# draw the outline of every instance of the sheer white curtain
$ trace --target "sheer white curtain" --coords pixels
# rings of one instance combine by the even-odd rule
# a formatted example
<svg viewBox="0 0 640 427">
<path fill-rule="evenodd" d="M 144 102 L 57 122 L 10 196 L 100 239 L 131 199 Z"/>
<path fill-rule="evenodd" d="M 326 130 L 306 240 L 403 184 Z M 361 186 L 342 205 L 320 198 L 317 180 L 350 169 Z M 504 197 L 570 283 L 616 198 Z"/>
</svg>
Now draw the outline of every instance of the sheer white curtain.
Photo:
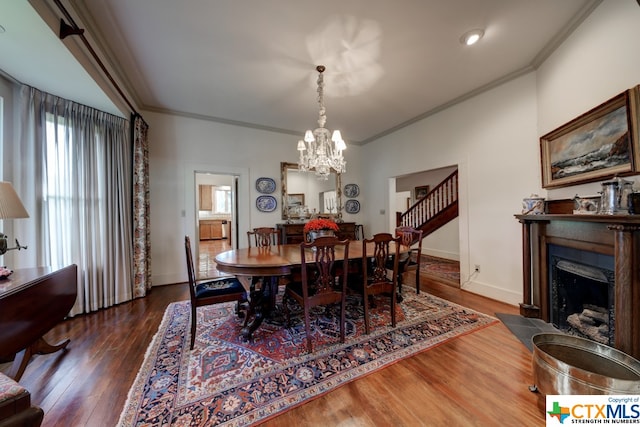
<svg viewBox="0 0 640 427">
<path fill-rule="evenodd" d="M 30 242 L 28 250 L 15 259 L 14 267 L 29 267 L 45 265 L 78 265 L 78 298 L 70 314 L 87 313 L 132 299 L 132 199 L 131 192 L 132 146 L 129 136 L 128 120 L 24 86 L 19 87 L 20 122 L 19 148 L 14 152 L 14 184 L 30 215 L 30 219 L 14 223 L 15 232 Z"/>
</svg>

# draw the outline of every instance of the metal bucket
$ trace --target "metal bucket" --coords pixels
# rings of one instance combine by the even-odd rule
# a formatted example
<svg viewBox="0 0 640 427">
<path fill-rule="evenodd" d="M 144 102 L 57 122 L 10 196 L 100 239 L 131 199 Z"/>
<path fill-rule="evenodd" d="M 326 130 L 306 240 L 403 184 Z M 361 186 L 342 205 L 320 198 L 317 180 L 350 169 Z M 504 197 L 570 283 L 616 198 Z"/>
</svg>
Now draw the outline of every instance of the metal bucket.
<svg viewBox="0 0 640 427">
<path fill-rule="evenodd" d="M 587 339 L 569 335 L 552 333 L 541 333 L 533 336 L 533 371 L 534 385 L 540 393 L 543 400 L 546 395 L 589 395 L 612 394 L 640 394 L 640 361 L 614 348 Z"/>
</svg>

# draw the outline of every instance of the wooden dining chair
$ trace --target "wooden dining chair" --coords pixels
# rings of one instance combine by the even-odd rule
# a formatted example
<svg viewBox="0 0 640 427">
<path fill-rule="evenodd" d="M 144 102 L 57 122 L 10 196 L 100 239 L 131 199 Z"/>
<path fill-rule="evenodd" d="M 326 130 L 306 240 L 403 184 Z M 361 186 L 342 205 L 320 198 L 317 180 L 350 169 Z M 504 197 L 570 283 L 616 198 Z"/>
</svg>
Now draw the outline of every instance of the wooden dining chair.
<svg viewBox="0 0 640 427">
<path fill-rule="evenodd" d="M 318 237 L 313 242 L 300 244 L 301 267 L 301 281 L 293 281 L 287 284 L 283 298 L 283 305 L 287 325 L 290 325 L 290 312 L 286 299 L 291 298 L 297 302 L 303 308 L 304 314 L 307 348 L 310 354 L 313 350 L 310 323 L 310 310 L 314 307 L 340 303 L 340 342 L 345 342 L 346 321 L 345 317 L 346 307 L 346 286 L 348 274 L 348 269 L 342 267 L 348 260 L 349 240 L 340 240 L 336 237 Z M 342 256 L 338 250 L 342 248 Z"/>
<path fill-rule="evenodd" d="M 189 236 L 185 236 L 185 247 L 187 268 L 189 283 L 191 310 L 191 334 L 190 349 L 194 349 L 197 319 L 197 307 L 232 301 L 237 301 L 236 312 L 241 317 L 241 308 L 247 301 L 247 293 L 239 280 L 235 277 L 221 277 L 210 280 L 200 281 L 196 280 L 190 240 Z"/>
<path fill-rule="evenodd" d="M 365 333 L 369 335 L 370 329 L 370 306 L 375 295 L 388 295 L 390 300 L 390 305 L 391 323 L 394 328 L 396 325 L 396 309 L 397 295 L 396 290 L 398 277 L 400 246 L 401 241 L 400 237 L 395 237 L 390 233 L 379 233 L 374 235 L 371 239 L 363 239 L 363 246 L 362 265 L 367 267 L 362 269 L 362 287 L 365 323 Z M 387 265 L 392 258 L 391 268 Z M 374 256 L 367 256 L 372 253 Z M 373 246 L 373 250 L 368 250 Z"/>
<path fill-rule="evenodd" d="M 251 231 L 247 231 L 248 243 L 249 247 L 266 247 L 279 244 L 280 241 L 279 236 L 279 232 L 276 228 L 270 227 L 259 227 L 254 229 Z"/>
<path fill-rule="evenodd" d="M 409 227 L 403 226 L 395 228 L 395 235 L 401 239 L 401 243 L 405 250 L 402 251 L 399 262 L 398 281 L 399 292 L 401 292 L 405 274 L 409 272 L 415 272 L 416 293 L 420 294 L 420 266 L 422 247 L 423 231 Z"/>
<path fill-rule="evenodd" d="M 248 247 L 260 247 L 264 248 L 273 246 L 280 245 L 279 232 L 276 228 L 270 227 L 259 227 L 254 229 L 251 231 L 247 231 L 248 243 Z M 257 283 L 264 278 L 257 276 L 251 277 L 251 287 L 250 292 L 254 292 Z"/>
</svg>

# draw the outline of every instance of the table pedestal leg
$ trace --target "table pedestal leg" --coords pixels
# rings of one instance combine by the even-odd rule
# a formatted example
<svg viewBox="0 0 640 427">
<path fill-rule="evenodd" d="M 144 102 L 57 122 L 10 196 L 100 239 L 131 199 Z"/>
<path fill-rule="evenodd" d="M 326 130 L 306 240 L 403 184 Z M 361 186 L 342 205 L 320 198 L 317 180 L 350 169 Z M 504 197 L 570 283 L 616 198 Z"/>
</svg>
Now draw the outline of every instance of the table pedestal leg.
<svg viewBox="0 0 640 427">
<path fill-rule="evenodd" d="M 268 316 L 275 305 L 275 298 L 277 293 L 278 281 L 278 277 L 263 277 L 261 287 L 257 290 L 252 287 L 250 294 L 250 299 L 249 308 L 241 334 L 244 340 L 251 341 L 252 334 L 261 324 L 266 316 Z"/>
</svg>

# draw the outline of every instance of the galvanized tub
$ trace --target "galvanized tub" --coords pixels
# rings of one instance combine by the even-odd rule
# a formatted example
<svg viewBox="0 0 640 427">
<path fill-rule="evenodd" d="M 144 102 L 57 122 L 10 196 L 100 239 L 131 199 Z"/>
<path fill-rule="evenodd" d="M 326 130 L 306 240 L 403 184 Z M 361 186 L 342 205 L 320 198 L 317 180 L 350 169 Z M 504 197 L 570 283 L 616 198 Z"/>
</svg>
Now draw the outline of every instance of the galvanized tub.
<svg viewBox="0 0 640 427">
<path fill-rule="evenodd" d="M 640 394 L 640 361 L 618 350 L 591 340 L 575 336 L 556 333 L 542 333 L 532 336 L 533 352 L 533 371 L 534 385 L 540 393 L 542 400 L 547 395 L 586 395 L 609 394 Z"/>
</svg>

